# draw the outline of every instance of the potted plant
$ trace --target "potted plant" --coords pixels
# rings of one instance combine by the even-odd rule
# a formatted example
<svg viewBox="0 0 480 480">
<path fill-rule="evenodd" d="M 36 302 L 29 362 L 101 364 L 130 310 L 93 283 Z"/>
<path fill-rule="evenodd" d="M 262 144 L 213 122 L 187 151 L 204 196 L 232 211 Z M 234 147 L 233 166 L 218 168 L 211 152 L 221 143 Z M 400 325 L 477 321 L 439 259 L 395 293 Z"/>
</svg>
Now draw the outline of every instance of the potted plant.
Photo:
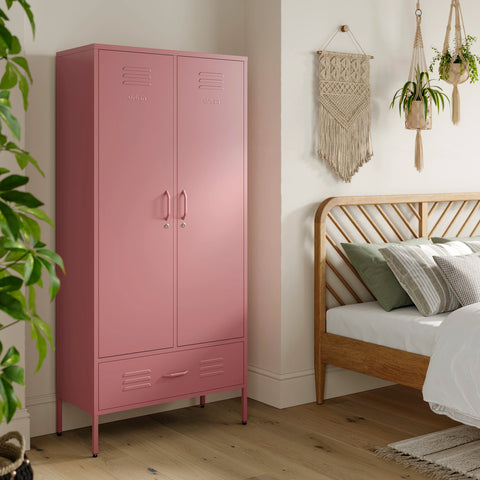
<svg viewBox="0 0 480 480">
<path fill-rule="evenodd" d="M 445 101 L 449 101 L 448 97 L 443 91 L 442 87 L 431 85 L 428 72 L 417 70 L 415 74 L 415 80 L 410 80 L 405 83 L 402 88 L 398 89 L 395 93 L 389 108 L 394 108 L 397 103 L 400 115 L 405 112 L 405 125 L 407 129 L 423 130 L 432 128 L 432 104 L 437 108 L 438 112 L 445 109 Z"/>
<path fill-rule="evenodd" d="M 27 322 L 38 352 L 38 360 L 36 371 L 40 369 L 47 352 L 48 342 L 53 347 L 53 341 L 49 325 L 38 316 L 36 309 L 36 288 L 43 288 L 42 273 L 46 272 L 50 280 L 50 298 L 54 300 L 60 285 L 56 272 L 56 264 L 63 270 L 63 260 L 42 242 L 40 221 L 53 225 L 52 221 L 41 208 L 43 203 L 30 193 L 23 190 L 29 181 L 29 177 L 14 172 L 2 165 L 0 169 L 0 310 L 7 314 L 8 321 L 2 320 L 0 327 L 1 332 L 21 322 Z M 31 8 L 25 0 L 5 0 L 6 8 L 0 8 L 0 61 L 4 72 L 0 82 L 0 151 L 5 152 L 3 158 L 8 159 L 7 153 L 14 157 L 21 171 L 30 163 L 44 176 L 38 164 L 32 156 L 14 141 L 20 139 L 20 124 L 13 114 L 10 99 L 10 92 L 18 86 L 23 99 L 23 108 L 27 111 L 29 87 L 32 79 L 27 59 L 20 55 L 21 49 L 20 39 L 9 30 L 9 18 L 7 14 L 14 4 L 20 4 L 29 21 L 34 35 L 35 25 Z M 15 412 L 21 405 L 15 391 L 14 384 L 24 385 L 24 369 L 18 365 L 20 358 L 19 350 L 15 346 L 11 346 L 3 353 L 2 337 L 0 335 L 0 421 L 10 422 Z"/>
<path fill-rule="evenodd" d="M 478 65 L 480 62 L 480 57 L 470 51 L 473 44 L 477 39 L 470 35 L 466 35 L 458 54 L 455 54 L 455 48 L 449 47 L 445 53 L 441 52 L 437 48 L 433 47 L 434 56 L 429 67 L 430 72 L 433 72 L 436 64 L 438 63 L 439 78 L 451 84 L 460 84 L 466 82 L 469 78 L 471 84 L 478 82 Z"/>
</svg>

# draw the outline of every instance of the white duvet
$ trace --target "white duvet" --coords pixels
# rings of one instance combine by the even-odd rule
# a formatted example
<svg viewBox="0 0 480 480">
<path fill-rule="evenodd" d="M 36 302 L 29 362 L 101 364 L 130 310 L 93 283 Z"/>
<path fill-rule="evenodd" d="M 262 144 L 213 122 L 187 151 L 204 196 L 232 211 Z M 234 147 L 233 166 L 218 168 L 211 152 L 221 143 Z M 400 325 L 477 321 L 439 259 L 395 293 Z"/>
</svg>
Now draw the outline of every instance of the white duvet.
<svg viewBox="0 0 480 480">
<path fill-rule="evenodd" d="M 424 400 L 428 401 L 432 410 L 437 413 L 446 415 L 459 422 L 480 428 L 480 303 L 476 303 L 457 310 L 449 314 L 439 328 L 433 354 L 431 358 L 423 389 Z"/>
</svg>

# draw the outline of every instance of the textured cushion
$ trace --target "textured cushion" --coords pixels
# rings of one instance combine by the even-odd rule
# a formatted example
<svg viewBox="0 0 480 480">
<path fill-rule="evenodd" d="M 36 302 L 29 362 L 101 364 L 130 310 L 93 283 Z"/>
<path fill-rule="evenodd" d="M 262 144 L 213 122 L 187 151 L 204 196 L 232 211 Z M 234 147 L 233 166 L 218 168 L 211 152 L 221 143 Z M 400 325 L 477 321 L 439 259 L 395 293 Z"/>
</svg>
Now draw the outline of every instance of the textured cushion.
<svg viewBox="0 0 480 480">
<path fill-rule="evenodd" d="M 464 242 L 450 242 L 446 244 L 438 245 L 433 244 L 409 246 L 392 245 L 386 248 L 379 249 L 398 281 L 408 294 L 421 314 L 425 316 L 429 316 L 459 308 L 459 302 L 445 281 L 432 256 L 452 256 L 468 254 L 473 252 Z"/>
<path fill-rule="evenodd" d="M 475 236 L 473 237 L 460 237 L 456 238 L 452 237 L 451 238 L 443 237 L 432 237 L 431 239 L 433 243 L 438 244 L 442 244 L 453 241 L 459 241 L 463 242 L 474 241 L 480 241 L 480 236 Z"/>
<path fill-rule="evenodd" d="M 480 252 L 468 255 L 464 255 L 449 257 L 441 256 L 443 257 L 435 256 L 433 258 L 440 270 L 444 278 L 452 290 L 461 305 L 464 306 L 474 303 L 480 302 Z"/>
<path fill-rule="evenodd" d="M 412 301 L 393 274 L 379 250 L 390 244 L 377 244 L 343 243 L 342 245 L 350 261 L 362 279 L 379 303 L 386 311 L 405 306 L 412 305 Z M 400 243 L 405 245 L 422 244 L 431 243 L 425 238 L 406 240 L 405 242 Z"/>
</svg>

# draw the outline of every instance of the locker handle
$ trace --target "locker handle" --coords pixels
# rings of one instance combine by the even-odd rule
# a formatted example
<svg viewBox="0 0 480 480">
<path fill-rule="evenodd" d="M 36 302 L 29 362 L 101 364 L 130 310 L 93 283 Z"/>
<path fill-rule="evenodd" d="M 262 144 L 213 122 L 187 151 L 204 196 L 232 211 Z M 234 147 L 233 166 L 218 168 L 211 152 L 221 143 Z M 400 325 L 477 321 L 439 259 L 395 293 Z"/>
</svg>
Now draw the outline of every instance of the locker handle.
<svg viewBox="0 0 480 480">
<path fill-rule="evenodd" d="M 170 194 L 168 190 L 167 191 L 166 189 L 165 194 L 167 198 L 167 213 L 163 220 L 167 221 L 168 220 L 170 216 L 171 206 L 171 198 Z"/>
<path fill-rule="evenodd" d="M 189 372 L 188 368 L 187 370 L 186 370 L 179 372 L 172 373 L 163 375 L 164 378 L 174 378 L 184 376 L 188 374 Z"/>
<path fill-rule="evenodd" d="M 183 220 L 185 220 L 187 216 L 188 200 L 187 194 L 185 190 L 182 190 L 181 194 L 180 195 L 184 197 L 184 207 L 183 214 L 181 218 Z"/>
</svg>

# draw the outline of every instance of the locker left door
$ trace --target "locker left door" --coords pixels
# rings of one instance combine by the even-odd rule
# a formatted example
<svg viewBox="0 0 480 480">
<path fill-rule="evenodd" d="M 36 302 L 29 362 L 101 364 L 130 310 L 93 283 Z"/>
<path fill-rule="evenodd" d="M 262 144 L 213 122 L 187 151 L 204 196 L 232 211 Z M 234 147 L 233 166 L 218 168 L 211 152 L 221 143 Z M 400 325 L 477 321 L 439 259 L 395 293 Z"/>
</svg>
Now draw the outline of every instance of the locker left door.
<svg viewBox="0 0 480 480">
<path fill-rule="evenodd" d="M 99 54 L 98 113 L 99 156 L 98 183 L 99 356 L 104 357 L 173 347 L 174 335 L 174 231 L 173 224 L 174 150 L 174 61 L 172 56 L 154 54 L 101 50 Z"/>
</svg>

